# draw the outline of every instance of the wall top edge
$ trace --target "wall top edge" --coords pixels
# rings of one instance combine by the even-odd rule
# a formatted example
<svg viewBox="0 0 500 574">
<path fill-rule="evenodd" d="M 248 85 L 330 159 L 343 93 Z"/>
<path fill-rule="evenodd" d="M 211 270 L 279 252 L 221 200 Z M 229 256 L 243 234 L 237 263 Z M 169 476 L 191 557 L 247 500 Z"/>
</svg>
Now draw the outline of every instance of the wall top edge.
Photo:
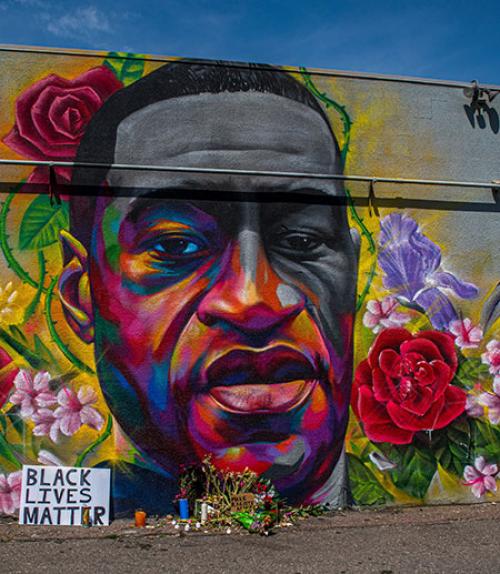
<svg viewBox="0 0 500 574">
<path fill-rule="evenodd" d="M 351 79 L 369 80 L 415 84 L 462 89 L 470 87 L 472 82 L 465 82 L 417 77 L 340 70 L 315 68 L 307 67 L 308 73 L 319 76 L 341 77 Z M 52 54 L 56 56 L 102 57 L 109 57 L 109 52 L 104 50 L 84 50 L 22 45 L 0 44 L 0 52 L 17 52 L 43 54 Z M 229 65 L 235 67 L 248 67 L 248 62 L 237 61 L 173 57 L 166 56 L 137 54 L 117 52 L 119 59 L 131 59 L 146 60 L 152 62 L 167 62 L 180 61 L 191 64 L 200 63 L 212 65 Z M 482 89 L 500 90 L 500 84 L 483 84 L 478 81 Z M 292 72 L 300 70 L 300 66 L 286 66 L 275 64 L 281 69 Z"/>
</svg>

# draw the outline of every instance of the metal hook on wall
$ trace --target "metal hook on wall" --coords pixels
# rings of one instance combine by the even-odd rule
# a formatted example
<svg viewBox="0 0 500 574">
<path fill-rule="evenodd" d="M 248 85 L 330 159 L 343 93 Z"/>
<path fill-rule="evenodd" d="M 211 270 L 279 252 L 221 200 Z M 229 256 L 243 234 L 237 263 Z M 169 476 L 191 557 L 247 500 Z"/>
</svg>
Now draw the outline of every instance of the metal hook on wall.
<svg viewBox="0 0 500 574">
<path fill-rule="evenodd" d="M 48 168 L 49 170 L 49 192 L 50 204 L 54 206 L 54 200 L 57 205 L 61 205 L 61 201 L 57 187 L 57 179 L 54 167 L 51 163 Z"/>
<path fill-rule="evenodd" d="M 379 211 L 377 206 L 375 202 L 376 201 L 375 192 L 374 186 L 378 179 L 372 179 L 369 185 L 368 204 L 368 208 L 369 216 L 372 217 L 374 213 L 379 218 Z"/>
</svg>

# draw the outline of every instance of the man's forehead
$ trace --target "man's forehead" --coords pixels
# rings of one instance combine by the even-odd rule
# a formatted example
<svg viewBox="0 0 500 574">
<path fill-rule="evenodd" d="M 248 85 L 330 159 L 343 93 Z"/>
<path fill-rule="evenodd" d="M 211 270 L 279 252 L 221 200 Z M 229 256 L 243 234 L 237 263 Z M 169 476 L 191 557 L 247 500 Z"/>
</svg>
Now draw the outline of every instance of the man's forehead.
<svg viewBox="0 0 500 574">
<path fill-rule="evenodd" d="M 206 94 L 186 96 L 158 102 L 136 112 L 122 121 L 118 128 L 114 161 L 118 163 L 223 169 L 273 171 L 299 171 L 311 173 L 334 173 L 339 171 L 338 151 L 326 122 L 318 112 L 301 103 L 279 96 L 254 92 Z M 108 178 L 111 185 L 125 185 L 158 187 L 165 178 L 165 173 L 131 172 L 111 171 Z"/>
</svg>

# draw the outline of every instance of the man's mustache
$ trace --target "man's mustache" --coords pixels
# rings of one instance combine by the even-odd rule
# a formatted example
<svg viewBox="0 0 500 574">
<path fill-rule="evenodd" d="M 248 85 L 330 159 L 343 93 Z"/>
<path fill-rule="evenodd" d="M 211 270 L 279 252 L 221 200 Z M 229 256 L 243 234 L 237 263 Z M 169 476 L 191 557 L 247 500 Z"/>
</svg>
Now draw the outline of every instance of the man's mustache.
<svg viewBox="0 0 500 574">
<path fill-rule="evenodd" d="M 312 360 L 302 353 L 286 345 L 278 345 L 264 350 L 246 349 L 233 349 L 224 353 L 206 366 L 204 376 L 208 387 L 253 384 L 274 384 L 292 381 L 318 379 L 322 377 L 321 370 Z"/>
</svg>

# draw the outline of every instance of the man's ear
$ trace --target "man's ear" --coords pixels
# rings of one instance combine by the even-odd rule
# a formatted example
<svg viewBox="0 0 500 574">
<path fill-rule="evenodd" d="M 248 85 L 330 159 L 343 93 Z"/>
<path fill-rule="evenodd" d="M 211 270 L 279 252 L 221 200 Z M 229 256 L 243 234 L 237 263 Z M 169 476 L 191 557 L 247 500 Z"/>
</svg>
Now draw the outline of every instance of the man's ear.
<svg viewBox="0 0 500 574">
<path fill-rule="evenodd" d="M 59 293 L 65 316 L 68 323 L 76 334 L 86 343 L 92 343 L 94 336 L 93 316 L 88 273 L 88 255 L 84 246 L 68 232 L 63 230 L 60 234 L 60 238 L 66 263 L 59 279 Z"/>
</svg>

